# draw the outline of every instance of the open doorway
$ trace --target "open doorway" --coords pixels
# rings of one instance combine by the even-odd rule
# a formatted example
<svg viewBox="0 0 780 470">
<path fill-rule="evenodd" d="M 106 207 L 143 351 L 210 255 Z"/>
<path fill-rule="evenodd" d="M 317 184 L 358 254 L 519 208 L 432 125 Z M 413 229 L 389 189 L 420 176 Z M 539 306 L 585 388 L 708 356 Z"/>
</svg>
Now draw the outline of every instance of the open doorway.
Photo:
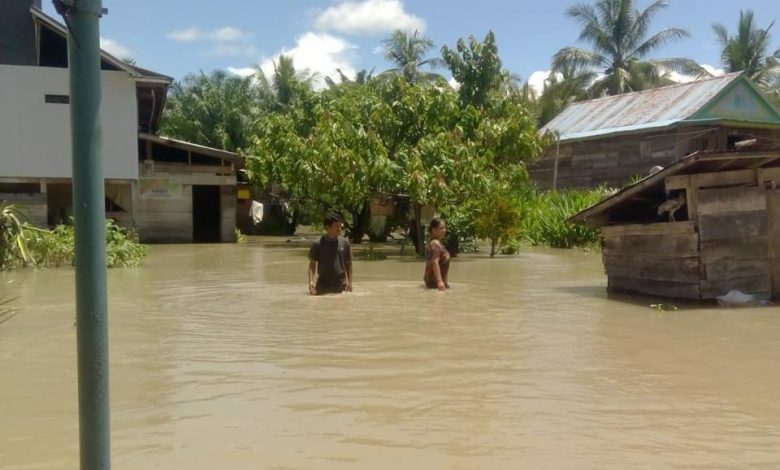
<svg viewBox="0 0 780 470">
<path fill-rule="evenodd" d="M 193 241 L 197 243 L 213 243 L 221 241 L 220 232 L 220 223 L 221 219 L 220 206 L 220 187 L 209 185 L 193 185 L 192 190 L 193 204 L 192 208 L 193 214 Z"/>
</svg>

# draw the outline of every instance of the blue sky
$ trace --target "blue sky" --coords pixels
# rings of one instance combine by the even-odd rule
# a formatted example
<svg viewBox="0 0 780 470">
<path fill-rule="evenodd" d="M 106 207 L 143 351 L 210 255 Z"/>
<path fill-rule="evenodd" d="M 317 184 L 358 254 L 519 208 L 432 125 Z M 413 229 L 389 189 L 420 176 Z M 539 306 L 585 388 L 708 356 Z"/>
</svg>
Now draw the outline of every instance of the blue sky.
<svg viewBox="0 0 780 470">
<path fill-rule="evenodd" d="M 542 77 L 540 72 L 549 70 L 551 57 L 561 47 L 577 44 L 578 27 L 564 12 L 575 0 L 547 0 L 543 2 L 523 0 L 263 0 L 226 0 L 208 2 L 195 0 L 103 0 L 110 13 L 100 22 L 104 48 L 120 56 L 134 57 L 139 65 L 177 78 L 198 70 L 224 69 L 240 72 L 258 64 L 268 71 L 272 60 L 282 52 L 293 55 L 296 65 L 325 75 L 332 74 L 337 66 L 347 73 L 365 68 L 380 71 L 388 67 L 379 50 L 382 40 L 394 29 L 419 29 L 436 42 L 437 48 L 444 44 L 453 45 L 457 39 L 472 34 L 481 39 L 490 28 L 494 31 L 505 68 L 525 79 Z M 713 22 L 721 22 L 731 31 L 735 31 L 740 9 L 753 9 L 762 28 L 780 17 L 780 2 L 776 0 L 669 0 L 669 6 L 656 17 L 651 33 L 672 26 L 681 26 L 689 30 L 693 37 L 665 47 L 656 57 L 686 57 L 719 68 L 719 51 L 711 26 Z M 772 48 L 780 47 L 780 25 L 775 25 Z M 43 0 L 45 10 L 54 16 L 50 1 Z M 649 4 L 649 0 L 637 0 L 642 9 Z"/>
</svg>

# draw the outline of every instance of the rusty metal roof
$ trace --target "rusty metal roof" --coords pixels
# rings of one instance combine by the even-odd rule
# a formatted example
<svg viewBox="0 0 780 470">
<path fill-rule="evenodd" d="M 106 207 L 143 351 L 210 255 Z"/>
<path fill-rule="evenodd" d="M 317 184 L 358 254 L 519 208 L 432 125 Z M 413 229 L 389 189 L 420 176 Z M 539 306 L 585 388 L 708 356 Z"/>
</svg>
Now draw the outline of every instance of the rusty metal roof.
<svg viewBox="0 0 780 470">
<path fill-rule="evenodd" d="M 740 77 L 741 73 L 733 73 L 722 76 L 643 91 L 573 103 L 540 130 L 543 133 L 549 130 L 557 130 L 560 134 L 560 141 L 576 140 L 671 126 L 690 118 L 703 108 L 734 81 Z"/>
</svg>

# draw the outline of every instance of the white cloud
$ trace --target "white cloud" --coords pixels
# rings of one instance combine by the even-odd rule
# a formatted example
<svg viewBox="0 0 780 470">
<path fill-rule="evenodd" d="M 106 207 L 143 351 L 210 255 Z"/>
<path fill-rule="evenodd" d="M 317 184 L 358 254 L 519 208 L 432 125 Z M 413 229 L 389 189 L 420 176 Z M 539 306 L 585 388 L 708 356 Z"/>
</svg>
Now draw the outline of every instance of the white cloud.
<svg viewBox="0 0 780 470">
<path fill-rule="evenodd" d="M 251 38 L 251 34 L 234 27 L 228 26 L 209 31 L 204 31 L 194 27 L 189 28 L 177 31 L 173 31 L 167 34 L 168 38 L 178 42 L 187 42 L 208 41 L 222 43 L 230 43 L 246 41 Z"/>
<path fill-rule="evenodd" d="M 360 1 L 343 1 L 322 11 L 314 21 L 314 27 L 319 30 L 334 31 L 349 34 L 378 34 L 390 32 L 397 29 L 408 31 L 416 30 L 421 32 L 425 30 L 426 25 L 424 19 L 405 12 L 403 3 L 399 0 L 364 0 Z"/>
<path fill-rule="evenodd" d="M 101 49 L 118 58 L 123 59 L 131 57 L 132 53 L 128 48 L 111 39 L 100 37 L 100 45 Z"/>
<path fill-rule="evenodd" d="M 678 83 L 688 83 L 697 80 L 696 76 L 682 74 L 675 72 L 669 73 L 669 78 L 674 81 Z M 708 64 L 699 64 L 703 68 L 713 76 L 721 76 L 725 74 L 725 70 L 721 68 L 717 68 L 712 66 Z"/>
<path fill-rule="evenodd" d="M 203 39 L 203 33 L 196 28 L 192 27 L 184 30 L 175 31 L 168 33 L 167 37 L 175 41 L 180 42 L 194 42 Z"/>
<path fill-rule="evenodd" d="M 449 77 L 451 78 L 447 81 L 450 86 L 455 90 L 458 90 L 460 87 L 460 83 L 453 77 Z"/>
<path fill-rule="evenodd" d="M 243 40 L 248 39 L 251 35 L 248 33 L 240 30 L 240 29 L 232 27 L 225 27 L 212 31 L 210 35 L 212 39 L 218 42 L 234 42 Z"/>
<path fill-rule="evenodd" d="M 256 73 L 256 69 L 252 67 L 228 67 L 227 70 L 231 73 L 237 75 L 241 77 L 246 77 L 254 75 Z"/>
<path fill-rule="evenodd" d="M 255 56 L 257 53 L 256 48 L 250 44 L 251 34 L 231 26 L 227 26 L 210 31 L 206 31 L 193 27 L 182 30 L 170 32 L 167 37 L 175 41 L 185 43 L 192 43 L 196 42 L 209 43 L 209 45 L 204 52 L 207 55 L 232 56 Z"/>
<path fill-rule="evenodd" d="M 255 47 L 251 45 L 241 45 L 221 43 L 215 43 L 214 45 L 205 51 L 205 55 L 220 56 L 240 56 L 253 57 L 257 55 L 257 51 Z"/>
<path fill-rule="evenodd" d="M 716 68 L 713 66 L 706 64 L 699 64 L 707 71 L 714 76 L 721 76 L 725 74 L 725 70 L 722 68 Z"/>
<path fill-rule="evenodd" d="M 337 74 L 336 69 L 340 69 L 345 75 L 351 78 L 355 76 L 356 72 L 351 60 L 352 53 L 357 47 L 342 39 L 326 34 L 307 32 L 299 38 L 296 45 L 292 48 L 285 48 L 272 57 L 264 59 L 260 65 L 261 70 L 269 77 L 274 73 L 274 63 L 281 54 L 292 58 L 297 71 L 309 70 L 309 72 L 316 73 L 315 86 L 321 88 L 325 86 L 324 78 L 328 76 L 336 78 Z"/>
<path fill-rule="evenodd" d="M 544 84 L 546 80 L 550 77 L 551 72 L 550 70 L 544 71 L 539 70 L 533 72 L 529 77 L 528 82 L 530 87 L 539 95 L 541 95 L 544 89 Z M 560 74 L 557 75 L 561 76 Z"/>
</svg>

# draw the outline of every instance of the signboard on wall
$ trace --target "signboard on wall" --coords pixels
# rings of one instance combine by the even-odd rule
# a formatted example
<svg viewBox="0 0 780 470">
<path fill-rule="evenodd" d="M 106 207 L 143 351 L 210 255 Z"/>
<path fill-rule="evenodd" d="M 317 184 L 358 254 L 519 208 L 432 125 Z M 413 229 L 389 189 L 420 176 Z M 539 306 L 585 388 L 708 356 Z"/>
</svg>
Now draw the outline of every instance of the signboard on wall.
<svg viewBox="0 0 780 470">
<path fill-rule="evenodd" d="M 152 177 L 150 178 L 140 178 L 139 185 L 140 198 L 145 199 L 159 199 L 182 198 L 182 184 L 180 178 L 176 177 Z"/>
</svg>

